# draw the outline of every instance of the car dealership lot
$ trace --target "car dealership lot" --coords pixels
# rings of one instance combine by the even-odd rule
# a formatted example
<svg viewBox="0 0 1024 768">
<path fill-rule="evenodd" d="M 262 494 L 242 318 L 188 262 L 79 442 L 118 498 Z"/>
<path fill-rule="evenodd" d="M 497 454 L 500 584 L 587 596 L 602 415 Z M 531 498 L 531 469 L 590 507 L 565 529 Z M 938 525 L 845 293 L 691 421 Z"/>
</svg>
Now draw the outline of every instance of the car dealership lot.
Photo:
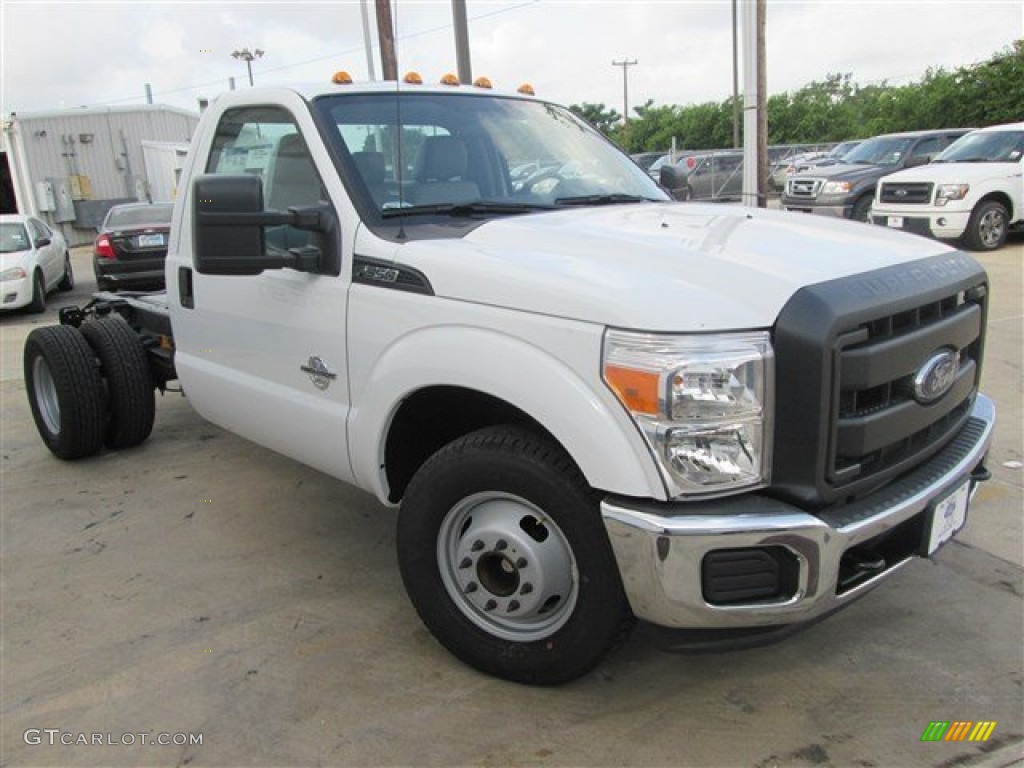
<svg viewBox="0 0 1024 768">
<path fill-rule="evenodd" d="M 995 399 L 1000 419 L 989 462 L 994 479 L 978 490 L 965 532 L 931 561 L 915 562 L 852 607 L 777 644 L 745 650 L 667 653 L 663 636 L 643 628 L 591 676 L 561 689 L 532 689 L 487 678 L 461 665 L 430 638 L 403 593 L 394 553 L 395 513 L 359 491 L 204 423 L 178 393 L 159 397 L 155 433 L 141 448 L 62 464 L 46 451 L 32 424 L 22 381 L 20 349 L 31 327 L 55 321 L 57 305 L 84 302 L 94 286 L 87 249 L 74 253 L 78 287 L 42 315 L 0 315 L 2 423 L 3 713 L 0 765 L 715 765 L 774 766 L 1006 765 L 1020 755 L 1024 735 L 1022 469 L 1022 345 L 1024 238 L 1016 234 L 1006 248 L 981 257 L 993 282 L 983 388 Z M 921 743 L 922 732 L 934 721 L 996 721 L 989 741 Z M 171 744 L 150 745 L 161 734 Z"/>
</svg>

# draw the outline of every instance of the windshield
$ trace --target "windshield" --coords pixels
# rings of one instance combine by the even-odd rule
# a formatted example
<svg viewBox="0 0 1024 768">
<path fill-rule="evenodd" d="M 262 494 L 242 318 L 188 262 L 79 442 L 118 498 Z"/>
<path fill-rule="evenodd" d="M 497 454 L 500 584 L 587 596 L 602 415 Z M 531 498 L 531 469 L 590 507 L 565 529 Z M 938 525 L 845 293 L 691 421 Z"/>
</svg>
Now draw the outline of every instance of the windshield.
<svg viewBox="0 0 1024 768">
<path fill-rule="evenodd" d="M 356 94 L 322 97 L 315 104 L 334 132 L 328 131 L 330 140 L 337 142 L 344 158 L 376 211 L 386 217 L 415 212 L 481 216 L 506 214 L 566 205 L 600 205 L 641 200 L 668 200 L 667 196 L 630 158 L 566 110 L 547 103 L 508 97 L 406 92 L 378 94 Z"/>
<path fill-rule="evenodd" d="M 907 137 L 878 137 L 865 141 L 843 158 L 843 163 L 852 164 L 893 165 L 898 164 L 910 147 L 913 140 Z"/>
<path fill-rule="evenodd" d="M 11 253 L 29 250 L 31 246 L 29 240 L 24 224 L 14 222 L 0 223 L 0 253 Z"/>
<path fill-rule="evenodd" d="M 956 141 L 940 154 L 933 162 L 1018 162 L 1024 155 L 1024 130 L 1008 130 L 1006 131 L 989 131 L 967 134 Z"/>
<path fill-rule="evenodd" d="M 138 206 L 117 207 L 110 209 L 105 222 L 105 228 L 120 228 L 151 224 L 156 225 L 170 223 L 173 210 L 173 203 Z"/>
</svg>

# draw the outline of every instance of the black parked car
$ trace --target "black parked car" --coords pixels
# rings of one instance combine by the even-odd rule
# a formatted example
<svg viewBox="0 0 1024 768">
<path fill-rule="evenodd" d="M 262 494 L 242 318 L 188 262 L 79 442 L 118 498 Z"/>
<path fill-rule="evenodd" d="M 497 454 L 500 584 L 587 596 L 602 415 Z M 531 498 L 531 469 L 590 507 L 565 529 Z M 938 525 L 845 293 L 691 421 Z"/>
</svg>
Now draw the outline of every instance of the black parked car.
<svg viewBox="0 0 1024 768">
<path fill-rule="evenodd" d="M 118 205 L 111 208 L 104 219 L 94 243 L 93 265 L 99 291 L 113 291 L 124 288 L 143 290 L 162 290 L 165 285 L 164 269 L 173 207 L 173 203 L 140 203 Z"/>
</svg>

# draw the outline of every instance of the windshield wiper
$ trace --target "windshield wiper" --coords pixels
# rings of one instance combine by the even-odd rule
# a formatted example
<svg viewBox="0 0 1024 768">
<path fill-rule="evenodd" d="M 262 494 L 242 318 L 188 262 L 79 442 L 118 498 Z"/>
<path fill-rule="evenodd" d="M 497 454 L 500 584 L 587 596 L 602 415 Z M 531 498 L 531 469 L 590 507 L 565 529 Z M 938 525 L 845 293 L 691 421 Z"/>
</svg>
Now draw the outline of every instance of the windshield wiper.
<svg viewBox="0 0 1024 768">
<path fill-rule="evenodd" d="M 551 210 L 554 206 L 546 204 L 492 201 L 477 200 L 472 202 L 414 205 L 403 207 L 386 208 L 381 211 L 382 218 L 393 218 L 411 216 L 434 215 L 446 215 L 456 217 L 478 214 L 518 214 L 541 210 Z"/>
<path fill-rule="evenodd" d="M 662 202 L 662 201 L 635 195 L 617 193 L 609 194 L 597 194 L 555 198 L 554 203 L 557 205 L 602 205 L 647 202 Z"/>
</svg>

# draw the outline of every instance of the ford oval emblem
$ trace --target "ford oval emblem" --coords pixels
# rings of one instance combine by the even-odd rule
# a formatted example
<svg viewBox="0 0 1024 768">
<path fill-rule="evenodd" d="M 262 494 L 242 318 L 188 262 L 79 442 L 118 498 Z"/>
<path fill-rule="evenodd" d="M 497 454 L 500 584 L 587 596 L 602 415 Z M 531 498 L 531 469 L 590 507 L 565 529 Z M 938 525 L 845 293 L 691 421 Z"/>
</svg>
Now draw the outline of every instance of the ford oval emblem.
<svg viewBox="0 0 1024 768">
<path fill-rule="evenodd" d="M 936 401 L 948 392 L 952 387 L 955 381 L 959 366 L 959 356 L 956 350 L 947 348 L 937 352 L 924 363 L 915 375 L 913 384 L 914 396 L 919 403 L 926 404 Z"/>
</svg>

